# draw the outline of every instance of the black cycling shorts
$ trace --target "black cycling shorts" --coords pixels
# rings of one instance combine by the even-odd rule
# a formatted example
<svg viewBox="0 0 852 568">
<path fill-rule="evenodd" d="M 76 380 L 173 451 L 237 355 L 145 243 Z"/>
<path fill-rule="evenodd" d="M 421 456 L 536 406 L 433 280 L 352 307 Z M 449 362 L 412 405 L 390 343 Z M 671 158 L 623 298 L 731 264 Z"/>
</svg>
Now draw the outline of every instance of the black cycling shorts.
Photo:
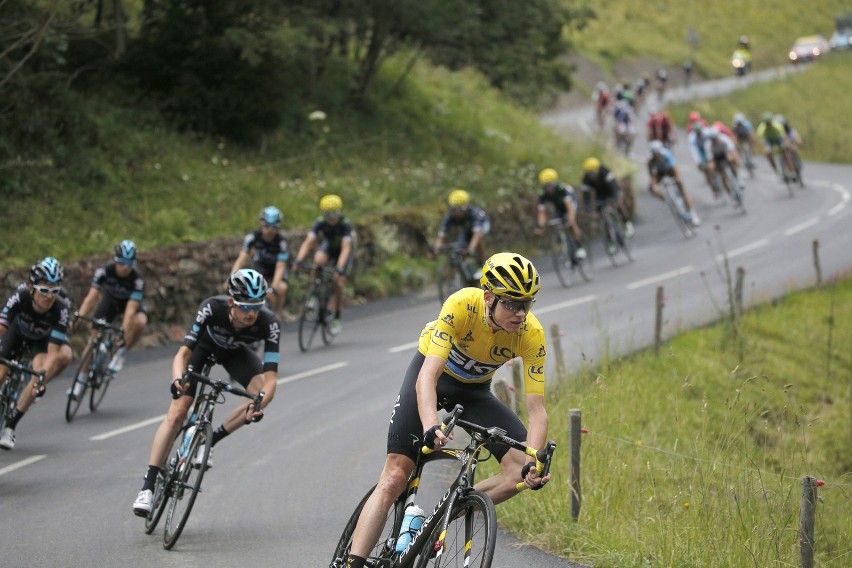
<svg viewBox="0 0 852 568">
<path fill-rule="evenodd" d="M 216 362 L 224 367 L 232 381 L 239 383 L 242 387 L 247 388 L 252 378 L 263 373 L 263 364 L 259 357 L 250 347 L 246 346 L 230 350 L 212 347 L 206 344 L 199 343 L 194 347 L 187 364 L 199 373 L 206 361 L 211 354 L 215 356 Z M 187 395 L 194 397 L 196 393 L 196 381 L 191 381 L 190 387 L 187 391 Z"/>
<path fill-rule="evenodd" d="M 118 300 L 113 298 L 106 293 L 102 293 L 100 301 L 92 315 L 92 319 L 102 319 L 107 322 L 112 322 L 119 316 L 123 318 L 128 300 Z M 144 302 L 139 302 L 136 313 L 143 313 L 147 315 L 147 311 Z"/>
<path fill-rule="evenodd" d="M 439 378 L 437 386 L 438 402 L 447 399 L 450 409 L 456 404 L 461 404 L 464 408 L 461 419 L 487 427 L 495 426 L 504 429 L 509 437 L 522 442 L 526 441 L 527 431 L 523 424 L 514 412 L 493 395 L 490 389 L 490 382 L 471 384 L 462 383 L 444 372 Z M 418 351 L 413 358 L 406 373 L 404 381 L 393 409 L 389 425 L 387 443 L 387 453 L 400 454 L 415 460 L 422 445 L 424 429 L 420 419 L 417 405 L 416 386 L 417 377 L 426 357 Z M 501 444 L 489 444 L 487 447 L 499 462 L 510 448 Z"/>
<path fill-rule="evenodd" d="M 48 349 L 49 338 L 45 337 L 38 339 L 34 339 L 28 338 L 23 335 L 15 322 L 12 322 L 6 332 L 0 340 L 0 356 L 9 359 L 19 359 L 25 356 L 31 357 L 41 353 L 46 353 Z"/>
</svg>

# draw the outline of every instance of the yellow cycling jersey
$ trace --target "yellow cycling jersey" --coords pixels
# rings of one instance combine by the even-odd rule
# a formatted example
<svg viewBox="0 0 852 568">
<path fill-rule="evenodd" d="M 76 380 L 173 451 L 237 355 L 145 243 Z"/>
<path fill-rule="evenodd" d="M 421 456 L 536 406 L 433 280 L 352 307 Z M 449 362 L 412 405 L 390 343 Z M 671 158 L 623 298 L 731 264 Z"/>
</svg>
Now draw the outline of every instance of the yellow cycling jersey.
<svg viewBox="0 0 852 568">
<path fill-rule="evenodd" d="M 509 333 L 502 330 L 494 331 L 488 324 L 483 290 L 476 288 L 465 288 L 450 296 L 444 304 L 438 319 L 427 324 L 421 333 L 418 350 L 425 356 L 434 355 L 446 360 L 444 371 L 462 383 L 482 383 L 491 379 L 498 368 L 515 357 L 522 357 L 526 394 L 544 394 L 545 335 L 541 324 L 532 313 L 528 313 L 524 324 L 517 333 Z"/>
</svg>

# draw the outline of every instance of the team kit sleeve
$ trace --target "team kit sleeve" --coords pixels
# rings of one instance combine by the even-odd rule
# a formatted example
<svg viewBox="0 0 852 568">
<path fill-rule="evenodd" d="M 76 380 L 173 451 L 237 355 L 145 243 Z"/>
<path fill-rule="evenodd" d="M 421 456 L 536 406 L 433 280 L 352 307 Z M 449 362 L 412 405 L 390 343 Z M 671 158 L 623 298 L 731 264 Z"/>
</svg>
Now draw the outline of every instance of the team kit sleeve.
<svg viewBox="0 0 852 568">
<path fill-rule="evenodd" d="M 525 393 L 529 395 L 544 395 L 545 377 L 544 370 L 546 351 L 545 335 L 542 326 L 535 320 L 527 322 L 528 330 L 524 335 L 524 348 L 521 354 L 523 362 Z"/>
<path fill-rule="evenodd" d="M 67 301 L 63 301 L 58 298 L 53 308 L 56 310 L 56 321 L 52 327 L 49 338 L 49 342 L 61 345 L 68 343 L 67 332 L 67 328 L 70 316 L 70 305 Z"/>
<path fill-rule="evenodd" d="M 134 279 L 134 287 L 130 295 L 129 299 L 135 301 L 142 302 L 144 295 L 144 278 L 140 275 L 138 273 Z"/>
<path fill-rule="evenodd" d="M 208 319 L 212 316 L 213 313 L 212 306 L 209 300 L 205 300 L 199 307 L 195 320 L 187 331 L 182 344 L 192 350 L 197 345 L 200 333 L 207 324 Z"/>
<path fill-rule="evenodd" d="M 280 348 L 279 344 L 280 340 L 281 329 L 279 320 L 269 311 L 266 323 L 267 335 L 264 342 L 263 367 L 263 372 L 273 372 L 277 373 L 280 359 Z"/>
<path fill-rule="evenodd" d="M 96 289 L 100 289 L 105 280 L 106 276 L 106 267 L 99 267 L 95 272 L 93 277 L 91 286 Z"/>
</svg>

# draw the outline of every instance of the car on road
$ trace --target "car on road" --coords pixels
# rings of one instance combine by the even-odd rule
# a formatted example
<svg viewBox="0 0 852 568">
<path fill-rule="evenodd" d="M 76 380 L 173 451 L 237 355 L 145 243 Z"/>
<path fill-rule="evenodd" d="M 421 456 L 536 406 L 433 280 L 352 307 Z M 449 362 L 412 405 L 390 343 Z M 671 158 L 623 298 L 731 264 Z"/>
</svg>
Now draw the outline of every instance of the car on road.
<svg viewBox="0 0 852 568">
<path fill-rule="evenodd" d="M 791 48 L 788 55 L 792 63 L 798 63 L 812 61 L 828 52 L 830 48 L 828 43 L 822 35 L 812 35 L 810 36 L 804 36 L 797 39 Z"/>
<path fill-rule="evenodd" d="M 844 29 L 839 29 L 834 32 L 829 40 L 829 45 L 832 50 L 843 50 L 852 49 L 852 28 L 846 28 Z"/>
</svg>

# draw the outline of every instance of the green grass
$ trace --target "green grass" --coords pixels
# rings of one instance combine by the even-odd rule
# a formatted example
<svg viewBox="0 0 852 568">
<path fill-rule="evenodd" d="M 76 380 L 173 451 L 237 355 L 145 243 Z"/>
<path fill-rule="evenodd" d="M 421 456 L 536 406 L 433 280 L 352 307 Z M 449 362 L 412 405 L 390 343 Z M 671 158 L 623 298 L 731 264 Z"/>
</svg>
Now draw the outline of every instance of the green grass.
<svg viewBox="0 0 852 568">
<path fill-rule="evenodd" d="M 568 37 L 580 51 L 610 70 L 615 63 L 639 56 L 657 59 L 679 67 L 687 58 L 695 62 L 697 74 L 708 76 L 730 75 L 730 57 L 741 34 L 750 38 L 755 69 L 761 69 L 785 63 L 789 48 L 797 37 L 819 33 L 828 39 L 834 28 L 834 16 L 850 11 L 847 0 L 819 0 L 807 3 L 764 0 L 705 2 L 696 0 L 653 0 L 649 2 L 636 2 L 632 0 L 583 0 L 599 17 L 581 30 L 569 32 Z M 690 27 L 696 31 L 699 42 L 694 48 L 687 40 Z M 577 3 L 565 1 L 573 7 Z"/>
<path fill-rule="evenodd" d="M 852 154 L 852 116 L 844 93 L 852 91 L 852 52 L 837 52 L 809 66 L 804 72 L 787 75 L 783 80 L 760 84 L 727 96 L 673 107 L 671 115 L 678 124 L 685 124 L 689 110 L 697 109 L 707 118 L 712 120 L 719 119 L 729 125 L 734 112 L 743 112 L 756 124 L 763 112 L 767 110 L 783 114 L 799 132 L 803 140 L 802 153 L 805 159 L 841 163 L 848 163 Z"/>
<path fill-rule="evenodd" d="M 816 522 L 816 566 L 847 567 L 852 550 L 852 315 L 852 279 L 816 291 L 791 294 L 773 306 L 764 306 L 747 313 L 739 323 L 744 356 L 739 358 L 726 323 L 681 334 L 663 347 L 659 359 L 649 350 L 620 360 L 604 360 L 600 367 L 562 378 L 547 390 L 550 434 L 559 443 L 553 481 L 543 493 L 525 494 L 498 507 L 500 522 L 524 538 L 558 554 L 599 567 L 799 566 L 798 528 L 802 477 L 809 474 L 827 482 L 819 491 Z M 568 415 L 571 408 L 579 408 L 589 434 L 583 437 L 581 474 L 583 502 L 579 522 L 571 522 L 568 485 Z"/>
</svg>

